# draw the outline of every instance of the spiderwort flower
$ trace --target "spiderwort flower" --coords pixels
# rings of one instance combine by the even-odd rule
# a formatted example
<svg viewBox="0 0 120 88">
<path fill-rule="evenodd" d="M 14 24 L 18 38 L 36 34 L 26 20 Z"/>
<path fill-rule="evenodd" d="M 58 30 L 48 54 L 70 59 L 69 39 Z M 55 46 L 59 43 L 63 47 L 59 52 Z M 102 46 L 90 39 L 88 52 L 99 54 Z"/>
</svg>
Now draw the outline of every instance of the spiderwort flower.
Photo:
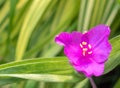
<svg viewBox="0 0 120 88">
<path fill-rule="evenodd" d="M 69 61 L 73 67 L 77 70 L 75 71 L 81 72 L 85 74 L 85 76 L 89 77 L 94 76 L 99 76 L 103 74 L 104 70 L 104 64 L 107 60 L 112 48 L 108 40 L 108 39 L 110 32 L 110 28 L 107 26 L 102 24 L 97 26 L 93 28 L 91 28 L 88 32 L 81 34 L 83 33 L 75 31 L 71 33 L 65 32 L 60 33 L 60 34 L 55 37 L 55 42 L 60 45 L 64 46 L 64 54 L 68 57 Z"/>
</svg>

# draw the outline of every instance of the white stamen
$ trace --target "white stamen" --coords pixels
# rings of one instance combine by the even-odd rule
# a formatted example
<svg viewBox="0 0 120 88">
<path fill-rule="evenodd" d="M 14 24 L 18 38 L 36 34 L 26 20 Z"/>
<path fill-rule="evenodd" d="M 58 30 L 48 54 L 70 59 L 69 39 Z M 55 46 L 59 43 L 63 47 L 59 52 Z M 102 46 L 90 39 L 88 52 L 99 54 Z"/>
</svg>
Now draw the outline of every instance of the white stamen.
<svg viewBox="0 0 120 88">
<path fill-rule="evenodd" d="M 93 47 L 89 44 L 88 43 L 88 48 L 91 49 Z"/>
<path fill-rule="evenodd" d="M 83 40 L 82 45 L 87 45 L 87 42 L 84 42 Z"/>
<path fill-rule="evenodd" d="M 80 47 L 83 48 L 83 46 L 84 45 L 80 44 Z"/>
<path fill-rule="evenodd" d="M 91 51 L 89 52 L 88 53 L 88 54 L 92 54 L 92 51 Z"/>
<path fill-rule="evenodd" d="M 83 51 L 87 51 L 88 49 L 87 48 L 83 48 Z"/>
<path fill-rule="evenodd" d="M 82 54 L 83 54 L 84 57 L 85 55 L 85 51 L 84 50 Z"/>
</svg>

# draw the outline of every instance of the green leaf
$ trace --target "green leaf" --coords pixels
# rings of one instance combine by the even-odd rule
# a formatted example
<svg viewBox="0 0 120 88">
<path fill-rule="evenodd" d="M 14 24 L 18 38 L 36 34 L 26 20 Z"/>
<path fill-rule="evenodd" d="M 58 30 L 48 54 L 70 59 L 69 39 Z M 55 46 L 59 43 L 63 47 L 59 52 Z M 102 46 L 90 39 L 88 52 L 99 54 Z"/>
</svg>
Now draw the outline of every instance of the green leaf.
<svg viewBox="0 0 120 88">
<path fill-rule="evenodd" d="M 29 11 L 28 12 L 27 16 L 26 17 L 20 33 L 16 49 L 16 59 L 17 61 L 21 60 L 28 44 L 29 39 L 32 33 L 35 28 L 35 26 L 36 26 L 38 21 L 39 21 L 46 9 L 49 4 L 50 4 L 51 0 L 47 0 L 47 1 L 42 0 L 38 1 L 40 0 L 37 0 L 33 1 L 33 2 Z"/>
<path fill-rule="evenodd" d="M 42 59 L 44 58 L 35 59 L 23 60 L 19 62 L 13 62 L 1 65 L 0 66 L 0 77 L 15 77 L 19 78 L 30 79 L 39 81 L 52 82 L 64 82 L 69 81 L 74 82 L 80 80 L 80 78 L 78 79 L 76 79 L 76 77 L 72 75 L 73 71 L 74 71 L 73 69 L 68 62 L 68 60 L 64 57 L 60 57 L 58 58 L 46 58 Z"/>
<path fill-rule="evenodd" d="M 120 14 L 119 16 L 120 12 L 120 8 L 118 12 L 118 13 L 115 18 L 113 22 L 112 21 L 111 30 L 111 35 L 110 36 L 112 37 L 117 35 L 116 31 L 117 31 L 118 28 L 119 30 L 120 20 L 120 16 L 119 18 Z"/>
<path fill-rule="evenodd" d="M 120 46 L 119 48 L 120 40 L 120 35 L 118 36 L 117 36 L 111 39 L 110 42 L 112 45 L 112 51 L 108 60 L 105 64 L 105 69 L 104 74 L 108 73 L 109 72 L 115 68 L 116 66 L 120 64 Z"/>
<path fill-rule="evenodd" d="M 38 83 L 40 82 L 32 80 L 28 80 L 27 83 L 26 83 L 24 88 L 36 88 L 38 86 L 35 86 L 39 84 Z"/>
<path fill-rule="evenodd" d="M 2 85 L 9 84 L 22 81 L 24 79 L 10 77 L 9 78 L 7 77 L 0 77 L 0 87 Z"/>
<path fill-rule="evenodd" d="M 89 24 L 90 27 L 88 28 L 90 28 L 96 25 L 97 17 L 100 15 L 98 15 L 100 4 L 101 6 L 100 2 L 101 4 L 101 0 L 95 0 L 95 2 L 92 14 L 90 23 Z"/>
<path fill-rule="evenodd" d="M 119 79 L 116 83 L 114 87 L 115 88 L 120 88 L 120 77 Z"/>
<path fill-rule="evenodd" d="M 111 8 L 112 10 L 114 3 L 115 5 L 115 0 L 110 0 L 110 1 L 106 3 L 105 12 L 104 10 L 103 16 L 101 22 L 105 24 L 107 20 L 108 19 L 110 14 L 111 14 Z"/>
<path fill-rule="evenodd" d="M 89 88 L 89 79 L 87 78 L 82 81 L 76 84 L 77 85 L 73 88 Z"/>
<path fill-rule="evenodd" d="M 117 0 L 119 4 L 120 4 L 120 0 Z"/>
<path fill-rule="evenodd" d="M 86 0 L 87 2 L 87 7 L 84 20 L 84 25 L 86 26 L 82 27 L 85 29 L 82 29 L 82 32 L 86 31 L 88 28 L 90 21 L 90 19 L 92 15 L 94 5 L 95 1 L 96 0 L 89 0 L 89 2 Z M 89 15 L 88 16 L 88 14 L 89 14 Z"/>
<path fill-rule="evenodd" d="M 52 25 L 50 29 L 51 30 L 52 30 L 50 35 L 47 34 L 47 36 L 43 37 L 44 38 L 41 43 L 41 40 L 42 38 L 39 38 L 39 41 L 29 50 L 25 53 L 24 58 L 29 58 L 27 57 L 31 58 L 29 57 L 34 57 L 34 53 L 39 52 L 42 48 L 43 50 L 43 47 L 47 44 L 49 44 L 53 39 L 54 41 L 53 37 L 54 38 L 56 34 L 62 32 L 63 30 L 64 32 L 66 28 L 68 28 L 71 23 L 76 16 L 78 11 L 79 2 L 79 0 L 77 0 L 78 3 L 75 3 L 74 0 L 69 0 L 69 2 L 67 3 L 64 3 L 65 1 L 61 1 L 59 7 L 58 5 L 58 9 L 55 15 L 54 19 L 52 23 Z M 64 10 L 63 7 L 63 2 L 65 5 L 64 6 Z M 68 13 L 68 9 L 72 9 L 69 11 Z M 73 11 L 77 11 L 75 12 L 73 14 Z M 57 21 L 57 25 L 56 23 Z M 72 7 L 69 7 L 70 6 Z"/>
<path fill-rule="evenodd" d="M 1 78 L 6 77 L 11 77 L 20 78 L 33 80 L 45 82 L 75 82 L 79 80 L 79 79 L 76 78 L 75 80 L 75 77 L 68 75 L 70 76 L 62 75 L 58 75 L 44 74 L 0 74 L 0 77 L 3 77 Z"/>
<path fill-rule="evenodd" d="M 84 19 L 85 15 L 84 15 L 86 10 L 87 0 L 82 0 L 80 7 L 79 15 L 78 26 L 78 31 L 82 31 L 83 27 L 83 25 L 84 21 L 83 23 Z"/>
<path fill-rule="evenodd" d="M 35 59 L 23 60 L 19 62 L 13 62 L 1 65 L 0 66 L 0 74 L 29 74 L 27 73 L 31 74 L 35 74 L 33 73 L 38 74 L 44 74 L 42 73 L 49 74 L 57 74 L 61 75 L 63 74 L 70 75 L 73 71 L 72 66 L 69 65 L 68 60 L 64 57 L 57 57 L 55 58 L 37 58 Z"/>
<path fill-rule="evenodd" d="M 117 4 L 115 4 L 112 9 L 108 19 L 107 19 L 106 23 L 107 25 L 111 25 L 111 24 L 115 18 L 115 17 L 117 14 L 119 9 L 119 5 Z"/>
</svg>

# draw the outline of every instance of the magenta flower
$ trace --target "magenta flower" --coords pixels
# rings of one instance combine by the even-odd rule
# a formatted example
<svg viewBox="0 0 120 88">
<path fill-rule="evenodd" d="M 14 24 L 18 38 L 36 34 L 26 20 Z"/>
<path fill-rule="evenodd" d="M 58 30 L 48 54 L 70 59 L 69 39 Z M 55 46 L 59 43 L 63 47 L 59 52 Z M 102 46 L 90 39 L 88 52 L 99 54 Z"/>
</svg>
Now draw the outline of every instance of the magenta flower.
<svg viewBox="0 0 120 88">
<path fill-rule="evenodd" d="M 75 31 L 71 33 L 63 32 L 56 36 L 55 41 L 58 44 L 64 46 L 64 52 L 67 57 L 68 57 L 69 61 L 78 72 L 81 72 L 85 74 L 85 76 L 89 77 L 94 76 L 99 76 L 103 74 L 104 70 L 104 64 L 107 60 L 112 48 L 108 40 L 109 35 L 110 33 L 110 29 L 109 27 L 102 24 L 91 29 L 87 32 L 83 34 L 80 32 Z"/>
</svg>

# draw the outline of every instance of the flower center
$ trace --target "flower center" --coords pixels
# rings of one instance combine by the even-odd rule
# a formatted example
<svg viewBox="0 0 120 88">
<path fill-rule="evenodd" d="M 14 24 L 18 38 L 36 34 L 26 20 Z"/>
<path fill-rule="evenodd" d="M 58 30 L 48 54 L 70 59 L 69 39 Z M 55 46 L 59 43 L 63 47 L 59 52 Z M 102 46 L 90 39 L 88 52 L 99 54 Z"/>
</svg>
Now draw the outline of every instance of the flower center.
<svg viewBox="0 0 120 88">
<path fill-rule="evenodd" d="M 84 41 L 81 43 L 80 42 L 80 46 L 82 50 L 82 55 L 84 56 L 92 54 L 92 49 L 91 51 L 92 47 L 91 44 L 88 43 Z"/>
</svg>

